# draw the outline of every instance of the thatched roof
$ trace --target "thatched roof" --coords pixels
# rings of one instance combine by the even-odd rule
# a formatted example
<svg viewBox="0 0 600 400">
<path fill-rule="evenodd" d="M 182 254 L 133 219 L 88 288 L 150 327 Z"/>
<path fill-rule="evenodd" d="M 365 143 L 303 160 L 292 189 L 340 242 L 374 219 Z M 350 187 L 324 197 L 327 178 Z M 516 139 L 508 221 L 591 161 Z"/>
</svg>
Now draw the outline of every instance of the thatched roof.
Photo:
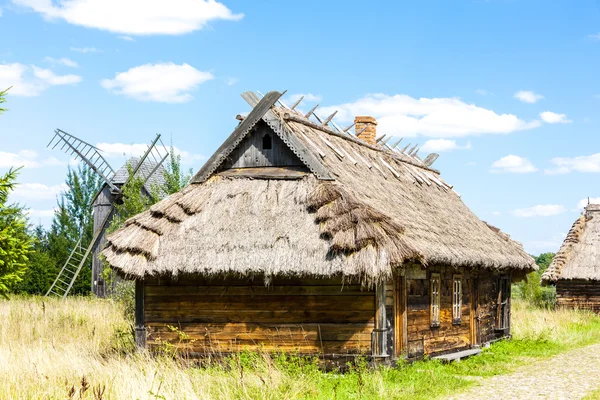
<svg viewBox="0 0 600 400">
<path fill-rule="evenodd" d="M 600 205 L 596 204 L 589 204 L 586 208 L 583 213 L 574 223 L 561 247 L 548 268 L 542 276 L 542 282 L 546 284 L 555 282 L 560 279 L 600 280 Z"/>
<path fill-rule="evenodd" d="M 532 258 L 507 235 L 477 218 L 438 173 L 417 157 L 405 155 L 379 145 L 369 145 L 354 137 L 308 120 L 295 111 L 265 102 L 271 91 L 263 100 L 250 96 L 245 96 L 254 109 L 197 174 L 189 186 L 129 220 L 125 227 L 109 236 L 104 254 L 111 266 L 123 274 L 138 277 L 148 274 L 169 274 L 196 273 L 206 275 L 226 273 L 244 274 L 329 276 L 336 275 L 372 280 L 390 275 L 393 269 L 411 261 L 419 261 L 425 265 L 438 264 L 479 268 L 534 270 L 536 266 Z M 265 128 L 265 123 L 283 140 L 304 165 L 304 169 L 281 174 L 281 168 L 225 170 L 224 166 L 235 147 L 256 130 Z"/>
</svg>

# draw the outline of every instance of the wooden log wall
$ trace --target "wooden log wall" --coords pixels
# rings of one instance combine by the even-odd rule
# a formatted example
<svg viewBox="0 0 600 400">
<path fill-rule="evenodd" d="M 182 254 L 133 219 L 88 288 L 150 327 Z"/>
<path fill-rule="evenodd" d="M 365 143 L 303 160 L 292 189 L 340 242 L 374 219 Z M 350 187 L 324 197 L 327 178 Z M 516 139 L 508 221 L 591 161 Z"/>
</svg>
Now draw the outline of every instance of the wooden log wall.
<svg viewBox="0 0 600 400">
<path fill-rule="evenodd" d="M 103 249 L 106 243 L 106 236 L 103 234 L 94 247 L 92 254 L 92 292 L 97 296 L 103 298 L 106 296 L 107 292 L 106 283 L 102 275 L 104 266 L 100 258 L 100 253 Z M 110 187 L 106 184 L 96 198 L 93 205 L 94 231 L 98 230 L 108 214 L 111 212 L 112 206 Z"/>
<path fill-rule="evenodd" d="M 407 348 L 404 352 L 408 358 L 420 358 L 424 355 L 436 355 L 471 347 L 471 287 L 473 280 L 466 271 L 431 266 L 426 270 L 417 265 L 407 267 L 406 271 L 407 311 Z M 430 279 L 431 273 L 440 273 L 440 327 L 431 327 L 430 310 Z M 460 324 L 453 324 L 452 311 L 452 286 L 454 274 L 462 274 L 462 318 Z"/>
<path fill-rule="evenodd" d="M 149 334 L 147 342 L 150 347 L 157 346 L 166 341 L 193 353 L 218 354 L 247 350 L 286 351 L 307 354 L 341 355 L 358 354 L 371 355 L 371 335 L 374 327 L 375 307 L 374 291 L 363 288 L 358 284 L 344 284 L 338 279 L 321 280 L 313 279 L 276 279 L 266 288 L 262 278 L 250 279 L 229 278 L 217 279 L 182 278 L 177 281 L 151 279 L 144 283 L 144 320 Z"/>
<path fill-rule="evenodd" d="M 500 275 L 482 272 L 478 279 L 478 305 L 477 309 L 478 325 L 478 337 L 480 343 L 488 343 L 501 338 L 510 334 L 510 328 L 502 330 L 497 329 L 497 302 L 499 279 Z M 508 287 L 510 291 L 510 283 Z M 510 300 L 509 305 L 510 308 Z"/>
<path fill-rule="evenodd" d="M 579 309 L 590 310 L 597 313 L 600 313 L 600 280 L 558 280 L 556 286 L 557 306 L 572 309 Z"/>
</svg>

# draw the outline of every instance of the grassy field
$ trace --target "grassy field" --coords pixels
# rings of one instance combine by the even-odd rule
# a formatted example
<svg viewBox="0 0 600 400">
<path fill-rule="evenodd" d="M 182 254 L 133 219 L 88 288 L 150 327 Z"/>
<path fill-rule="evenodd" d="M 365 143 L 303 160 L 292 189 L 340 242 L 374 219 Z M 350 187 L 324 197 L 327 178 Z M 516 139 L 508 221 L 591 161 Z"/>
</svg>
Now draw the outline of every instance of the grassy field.
<svg viewBox="0 0 600 400">
<path fill-rule="evenodd" d="M 200 368 L 163 356 L 153 356 L 133 351 L 131 326 L 117 302 L 72 297 L 65 302 L 53 299 L 13 297 L 10 301 L 0 301 L 0 399 L 264 399 L 348 399 L 409 398 L 424 399 L 442 397 L 473 384 L 473 377 L 506 373 L 521 365 L 571 349 L 600 341 L 600 317 L 580 312 L 539 310 L 516 300 L 513 307 L 513 340 L 496 343 L 481 355 L 458 363 L 445 365 L 435 362 L 419 362 L 394 368 L 368 369 L 365 363 L 359 363 L 344 374 L 320 371 L 314 362 L 281 355 L 242 354 L 210 367 Z"/>
</svg>

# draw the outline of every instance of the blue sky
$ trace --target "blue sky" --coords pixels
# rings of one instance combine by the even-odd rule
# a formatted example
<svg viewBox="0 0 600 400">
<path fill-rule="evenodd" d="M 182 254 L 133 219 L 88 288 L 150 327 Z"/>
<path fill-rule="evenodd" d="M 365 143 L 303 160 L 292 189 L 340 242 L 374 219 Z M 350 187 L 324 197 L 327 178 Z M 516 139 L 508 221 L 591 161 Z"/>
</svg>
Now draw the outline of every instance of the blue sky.
<svg viewBox="0 0 600 400">
<path fill-rule="evenodd" d="M 124 162 L 124 154 L 135 155 L 158 133 L 181 150 L 186 167 L 197 170 L 236 126 L 235 115 L 249 110 L 239 94 L 246 90 L 288 90 L 287 100 L 308 93 L 305 109 L 319 101 L 323 115 L 338 109 L 337 123 L 344 124 L 360 113 L 374 115 L 379 121 L 378 132 L 405 137 L 404 142 L 421 144 L 420 156 L 432 150 L 442 154 L 435 165 L 477 215 L 507 232 L 533 254 L 556 250 L 580 211 L 580 202 L 587 197 L 600 199 L 597 181 L 600 177 L 600 86 L 597 77 L 600 58 L 600 4 L 596 1 L 527 1 L 523 0 L 383 2 L 305 2 L 178 0 L 163 1 L 115 0 L 0 0 L 0 88 L 12 86 L 7 105 L 10 110 L 0 117 L 0 173 L 12 165 L 25 165 L 20 178 L 22 184 L 12 198 L 30 207 L 33 221 L 48 224 L 69 163 L 67 155 L 44 148 L 58 127 L 106 150 L 106 157 L 116 169 Z"/>
</svg>

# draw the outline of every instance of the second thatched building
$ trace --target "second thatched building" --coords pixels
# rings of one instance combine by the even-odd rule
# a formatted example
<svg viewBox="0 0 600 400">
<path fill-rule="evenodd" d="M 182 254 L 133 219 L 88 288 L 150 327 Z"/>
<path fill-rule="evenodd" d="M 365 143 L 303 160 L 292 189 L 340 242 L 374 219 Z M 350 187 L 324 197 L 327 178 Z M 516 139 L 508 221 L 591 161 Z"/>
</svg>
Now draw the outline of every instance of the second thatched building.
<svg viewBox="0 0 600 400">
<path fill-rule="evenodd" d="M 470 349 L 510 334 L 510 286 L 536 267 L 532 258 L 505 234 L 477 218 L 431 165 L 433 157 L 422 160 L 412 152 L 396 151 L 375 140 L 377 122 L 371 117 L 356 117 L 356 137 L 320 119 L 312 120 L 291 108 L 275 106 L 281 94 L 273 91 L 262 98 L 248 92 L 242 95 L 253 109 L 192 180 L 189 186 L 128 221 L 125 227 L 111 235 L 103 253 L 113 269 L 136 282 L 136 328 L 138 344 L 155 346 L 168 341 L 194 355 L 224 354 L 245 349 L 319 354 L 325 357 L 367 355 L 377 359 L 418 358 Z"/>
</svg>

